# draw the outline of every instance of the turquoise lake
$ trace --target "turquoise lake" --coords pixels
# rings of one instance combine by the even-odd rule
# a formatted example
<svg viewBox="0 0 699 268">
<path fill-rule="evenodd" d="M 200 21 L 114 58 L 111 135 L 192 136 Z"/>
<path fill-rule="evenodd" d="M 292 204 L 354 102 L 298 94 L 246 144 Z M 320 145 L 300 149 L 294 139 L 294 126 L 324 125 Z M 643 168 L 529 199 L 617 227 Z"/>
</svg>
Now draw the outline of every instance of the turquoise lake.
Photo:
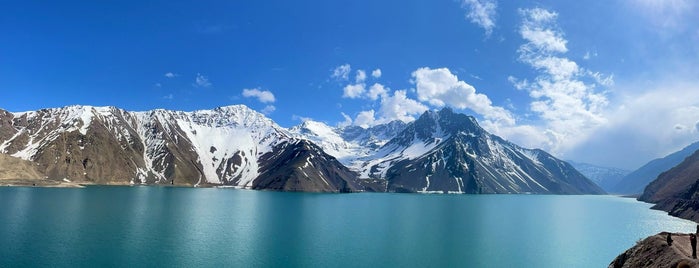
<svg viewBox="0 0 699 268">
<path fill-rule="evenodd" d="M 690 232 L 696 230 L 695 223 L 667 216 L 665 212 L 650 210 L 650 205 L 627 198 L 604 196 L 508 195 L 435 195 L 378 193 L 336 194 L 292 193 L 206 188 L 134 187 L 95 187 L 80 189 L 0 187 L 0 267 L 155 267 L 487 267 L 606 267 L 613 258 L 642 238 L 661 231 Z"/>
</svg>

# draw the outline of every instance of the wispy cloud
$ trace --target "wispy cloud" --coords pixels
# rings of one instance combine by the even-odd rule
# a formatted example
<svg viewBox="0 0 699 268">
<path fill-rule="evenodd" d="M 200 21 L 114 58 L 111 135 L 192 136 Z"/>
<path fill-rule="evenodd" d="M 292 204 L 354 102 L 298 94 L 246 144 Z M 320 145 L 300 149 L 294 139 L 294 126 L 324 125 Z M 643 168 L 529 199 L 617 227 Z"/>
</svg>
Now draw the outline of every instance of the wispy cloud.
<svg viewBox="0 0 699 268">
<path fill-rule="evenodd" d="M 490 36 L 493 30 L 496 26 L 496 16 L 497 2 L 494 0 L 462 0 L 461 4 L 462 8 L 467 9 L 468 13 L 466 14 L 466 18 L 470 20 L 471 22 L 476 24 L 485 30 L 486 36 Z"/>
<path fill-rule="evenodd" d="M 332 71 L 331 78 L 337 79 L 339 80 L 343 80 L 347 81 L 349 79 L 349 75 L 351 71 L 351 66 L 348 64 L 344 64 L 337 67 Z"/>
<path fill-rule="evenodd" d="M 195 79 L 195 84 L 194 82 L 193 86 L 198 87 L 207 88 L 205 87 L 210 87 L 212 84 L 207 77 L 199 73 L 198 72 Z"/>
<path fill-rule="evenodd" d="M 268 115 L 275 111 L 276 109 L 277 108 L 273 105 L 268 105 L 260 111 L 262 112 L 262 113 L 266 115 Z"/>
<path fill-rule="evenodd" d="M 534 147 L 541 147 L 554 153 L 559 153 L 574 147 L 581 142 L 585 140 L 590 133 L 607 122 L 604 111 L 609 102 L 605 93 L 597 91 L 598 87 L 614 84 L 611 76 L 606 76 L 600 73 L 587 70 L 581 67 L 574 61 L 564 56 L 568 51 L 566 38 L 557 23 L 558 13 L 540 8 L 519 10 L 522 20 L 519 32 L 525 43 L 518 48 L 519 61 L 528 65 L 538 72 L 535 78 L 531 81 L 526 79 L 520 80 L 513 77 L 507 78 L 518 89 L 528 91 L 531 98 L 530 110 L 536 114 L 543 124 L 537 127 L 542 135 L 536 135 L 537 139 L 526 138 L 530 142 L 534 141 L 541 144 L 527 144 Z M 506 133 L 514 137 L 520 131 L 520 137 L 531 134 L 535 128 L 519 126 L 515 129 L 508 129 L 498 128 L 502 133 Z"/>
</svg>

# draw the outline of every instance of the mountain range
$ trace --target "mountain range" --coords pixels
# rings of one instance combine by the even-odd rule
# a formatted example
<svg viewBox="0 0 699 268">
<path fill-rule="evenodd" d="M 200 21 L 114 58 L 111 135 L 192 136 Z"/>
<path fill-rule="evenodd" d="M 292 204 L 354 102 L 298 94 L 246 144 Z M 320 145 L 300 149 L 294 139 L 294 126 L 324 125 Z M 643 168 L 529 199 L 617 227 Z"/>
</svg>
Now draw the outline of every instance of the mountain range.
<svg viewBox="0 0 699 268">
<path fill-rule="evenodd" d="M 331 127 L 319 122 L 307 121 L 289 129 L 281 127 L 265 116 L 242 105 L 234 105 L 215 109 L 188 112 L 157 109 L 143 112 L 132 112 L 114 107 L 72 106 L 17 113 L 0 110 L 0 153 L 32 162 L 46 179 L 101 184 L 131 184 L 220 185 L 240 188 L 291 191 L 338 192 L 372 191 L 387 192 L 600 194 L 604 191 L 568 164 L 541 150 L 522 148 L 482 129 L 473 117 L 456 113 L 447 108 L 440 111 L 427 111 L 410 124 L 397 121 L 368 128 L 354 126 Z"/>
<path fill-rule="evenodd" d="M 610 167 L 601 166 L 587 163 L 576 162 L 568 160 L 567 162 L 571 164 L 581 173 L 594 182 L 607 192 L 609 193 L 613 193 L 615 188 L 624 177 L 630 173 L 630 171 L 622 169 Z"/>
</svg>

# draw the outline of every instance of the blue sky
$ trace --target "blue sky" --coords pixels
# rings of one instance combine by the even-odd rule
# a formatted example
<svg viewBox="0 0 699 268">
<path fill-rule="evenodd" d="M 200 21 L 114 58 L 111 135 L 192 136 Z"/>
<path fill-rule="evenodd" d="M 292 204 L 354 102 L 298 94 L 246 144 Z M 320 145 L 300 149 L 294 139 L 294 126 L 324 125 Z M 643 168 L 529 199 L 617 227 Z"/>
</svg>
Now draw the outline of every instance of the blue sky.
<svg viewBox="0 0 699 268">
<path fill-rule="evenodd" d="M 171 109 L 188 111 L 242 103 L 265 114 L 286 128 L 309 118 L 333 125 L 353 124 L 367 126 L 397 119 L 409 121 L 425 110 L 449 106 L 458 111 L 476 116 L 486 129 L 526 147 L 542 148 L 564 159 L 632 169 L 653 158 L 675 151 L 699 138 L 699 4 L 689 0 L 530 1 L 467 0 L 371 1 L 315 1 L 3 1 L 0 6 L 0 109 L 21 111 L 78 104 L 101 106 L 111 105 L 130 110 Z"/>
</svg>

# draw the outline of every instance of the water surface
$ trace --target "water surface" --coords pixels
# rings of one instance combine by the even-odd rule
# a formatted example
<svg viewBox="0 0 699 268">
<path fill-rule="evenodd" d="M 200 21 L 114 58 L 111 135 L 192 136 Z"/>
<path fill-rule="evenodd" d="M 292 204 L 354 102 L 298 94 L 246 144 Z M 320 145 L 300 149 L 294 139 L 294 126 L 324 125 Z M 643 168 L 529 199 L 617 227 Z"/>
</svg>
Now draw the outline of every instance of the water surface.
<svg viewBox="0 0 699 268">
<path fill-rule="evenodd" d="M 155 187 L 95 187 L 78 189 L 0 187 L 0 267 L 33 267 L 40 266 L 63 267 L 138 266 L 185 267 L 203 266 L 268 267 L 515 267 L 606 267 L 613 258 L 642 238 L 661 231 L 690 232 L 696 229 L 695 223 L 667 216 L 664 212 L 649 209 L 650 205 L 630 199 L 611 196 L 501 195 L 435 195 L 374 193 L 340 194 L 287 193 L 225 189 L 206 189 Z"/>
</svg>

